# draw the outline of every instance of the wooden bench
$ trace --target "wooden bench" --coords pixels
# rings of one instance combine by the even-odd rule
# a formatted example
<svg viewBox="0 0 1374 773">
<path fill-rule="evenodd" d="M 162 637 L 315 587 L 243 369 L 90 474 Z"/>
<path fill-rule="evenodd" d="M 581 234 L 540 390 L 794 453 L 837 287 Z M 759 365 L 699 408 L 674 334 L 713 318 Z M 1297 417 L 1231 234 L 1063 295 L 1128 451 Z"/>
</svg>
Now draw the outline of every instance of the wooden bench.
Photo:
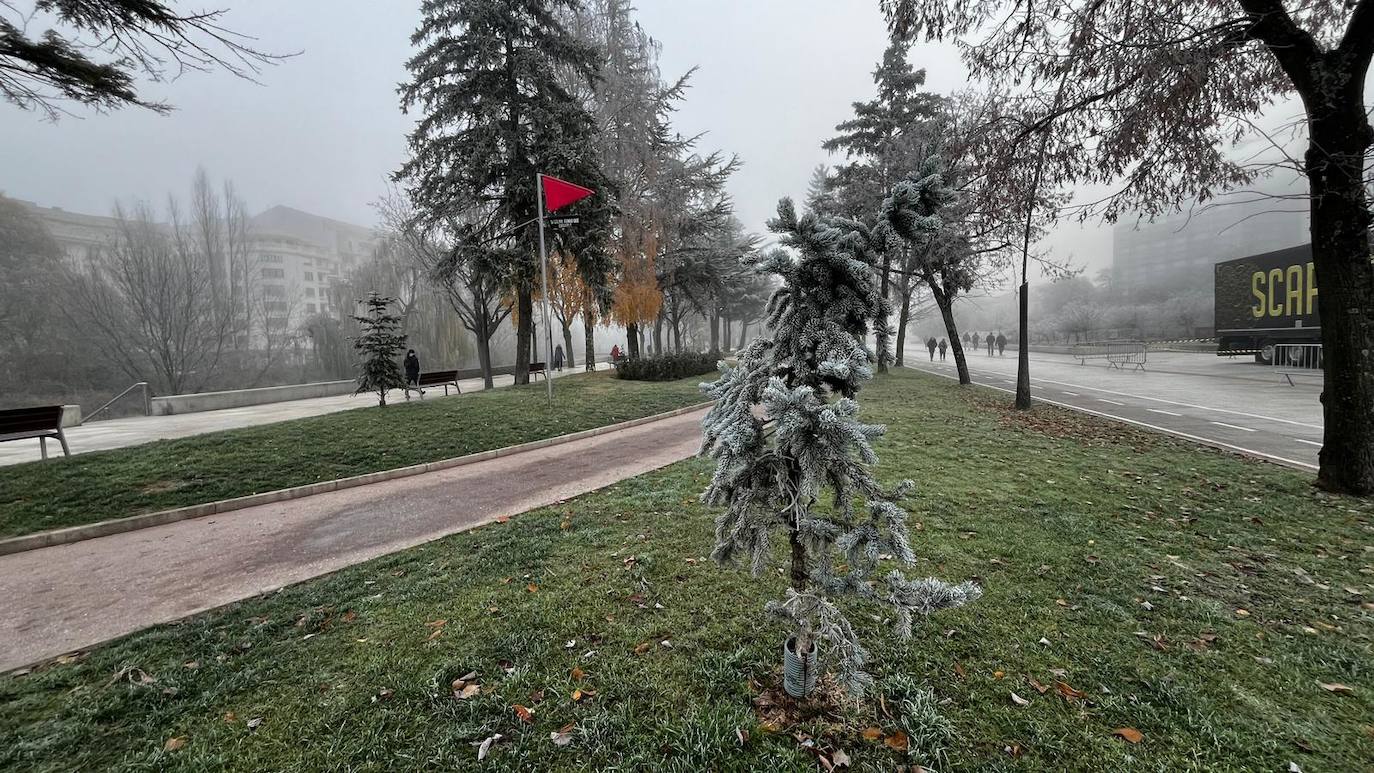
<svg viewBox="0 0 1374 773">
<path fill-rule="evenodd" d="M 445 370 L 421 373 L 417 382 L 418 387 L 443 386 L 446 397 L 449 385 L 453 387 L 457 393 L 461 395 L 461 389 L 457 382 L 458 374 L 457 370 Z"/>
<path fill-rule="evenodd" d="M 62 427 L 63 405 L 0 410 L 0 442 L 35 438 L 39 439 L 42 458 L 47 460 L 46 440 L 51 437 L 59 440 L 65 456 L 70 456 L 70 451 Z"/>
<path fill-rule="evenodd" d="M 531 378 L 537 375 L 543 375 L 546 380 L 548 379 L 548 375 L 545 362 L 539 361 L 541 362 L 530 362 L 528 369 L 528 373 Z"/>
</svg>

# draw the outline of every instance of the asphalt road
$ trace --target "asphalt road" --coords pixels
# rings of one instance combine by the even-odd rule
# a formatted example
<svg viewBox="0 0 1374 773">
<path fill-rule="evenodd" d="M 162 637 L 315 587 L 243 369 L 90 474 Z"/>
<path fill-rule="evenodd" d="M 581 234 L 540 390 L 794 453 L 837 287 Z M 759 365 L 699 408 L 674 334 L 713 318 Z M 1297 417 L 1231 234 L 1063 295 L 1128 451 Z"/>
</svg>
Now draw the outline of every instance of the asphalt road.
<svg viewBox="0 0 1374 773">
<path fill-rule="evenodd" d="M 1314 471 L 1323 435 L 1320 373 L 1297 375 L 1292 386 L 1278 371 L 1240 359 L 1219 358 L 1210 354 L 1151 352 L 1143 370 L 1117 370 L 1098 360 L 1079 365 L 1071 356 L 1031 353 L 1032 399 L 1113 419 L 1198 442 Z M 1015 352 L 1009 349 L 1004 356 L 989 356 L 981 352 L 968 354 L 970 375 L 976 384 L 1014 393 L 1017 363 Z M 953 356 L 931 362 L 922 350 L 919 358 L 908 358 L 907 366 L 953 378 L 957 376 Z"/>
</svg>

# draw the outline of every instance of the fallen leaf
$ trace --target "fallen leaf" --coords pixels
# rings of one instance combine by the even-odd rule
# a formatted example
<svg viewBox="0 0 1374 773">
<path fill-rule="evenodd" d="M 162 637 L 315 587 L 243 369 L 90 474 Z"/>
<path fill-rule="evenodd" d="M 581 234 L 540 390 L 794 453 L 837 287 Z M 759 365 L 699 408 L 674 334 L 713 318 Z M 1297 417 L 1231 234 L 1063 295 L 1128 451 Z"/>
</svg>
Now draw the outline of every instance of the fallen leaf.
<svg viewBox="0 0 1374 773">
<path fill-rule="evenodd" d="M 1011 691 L 1010 695 L 1011 701 L 1016 705 L 1022 707 L 1030 705 L 1030 701 L 1019 696 L 1015 693 Z"/>
<path fill-rule="evenodd" d="M 644 654 L 650 650 L 652 646 L 652 642 L 644 642 L 634 647 L 634 654 L 639 655 Z"/>
<path fill-rule="evenodd" d="M 511 518 L 509 515 L 499 515 L 495 520 L 496 523 L 501 523 L 503 524 L 509 522 Z"/>
<path fill-rule="evenodd" d="M 1320 686 L 1327 691 L 1338 694 L 1348 694 L 1354 692 L 1354 688 L 1340 683 L 1325 683 L 1319 682 Z"/>
<path fill-rule="evenodd" d="M 440 636 L 444 631 L 443 627 L 436 627 L 427 638 L 426 641 L 432 641 Z"/>
<path fill-rule="evenodd" d="M 870 741 L 876 741 L 882 739 L 884 735 L 883 731 L 877 727 L 867 727 L 862 733 L 863 739 Z"/>
<path fill-rule="evenodd" d="M 1247 610 L 1242 608 L 1235 609 L 1235 615 L 1239 617 L 1248 617 L 1251 613 Z"/>
<path fill-rule="evenodd" d="M 538 690 L 534 691 L 530 694 L 530 700 L 532 705 L 536 705 L 544 700 L 545 692 L 542 688 Z"/>
<path fill-rule="evenodd" d="M 517 704 L 512 707 L 517 716 L 523 721 L 527 723 L 533 723 L 533 711 L 530 709 L 522 705 Z"/>
<path fill-rule="evenodd" d="M 394 695 L 394 691 L 387 688 L 383 688 L 372 698 L 373 702 L 377 702 L 389 700 Z"/>
<path fill-rule="evenodd" d="M 262 724 L 263 720 L 261 717 L 254 717 L 247 721 L 246 725 L 249 730 L 256 730 Z"/>
<path fill-rule="evenodd" d="M 1067 698 L 1077 698 L 1081 699 L 1086 697 L 1086 693 L 1078 690 L 1074 688 L 1062 681 L 1056 681 L 1055 686 L 1058 692 Z"/>
<path fill-rule="evenodd" d="M 223 721 L 226 723 L 233 723 L 237 722 L 237 718 L 235 712 L 231 711 L 227 711 L 223 716 Z"/>
<path fill-rule="evenodd" d="M 476 684 L 466 684 L 454 693 L 456 698 L 462 700 L 466 700 L 479 694 L 481 689 L 480 685 Z"/>
<path fill-rule="evenodd" d="M 850 767 L 850 759 L 846 752 L 840 749 L 836 749 L 831 755 L 831 761 L 835 767 Z"/>
<path fill-rule="evenodd" d="M 1119 737 L 1131 744 L 1135 744 L 1140 743 L 1143 739 L 1143 734 L 1135 728 L 1127 727 L 1122 727 L 1113 731 L 1112 735 Z"/>
<path fill-rule="evenodd" d="M 965 671 L 963 667 L 960 662 L 956 661 L 954 665 L 953 669 L 957 676 L 962 679 L 966 677 Z"/>
<path fill-rule="evenodd" d="M 478 747 L 477 757 L 478 761 L 482 761 L 488 754 L 493 743 L 504 737 L 499 733 L 491 736 L 480 742 L 474 742 L 473 745 Z"/>
<path fill-rule="evenodd" d="M 993 672 L 993 678 L 999 680 L 1003 678 L 1005 674 L 1004 671 L 998 670 Z"/>
<path fill-rule="evenodd" d="M 164 745 L 164 750 L 169 752 L 178 750 L 184 747 L 188 740 L 184 735 L 179 737 L 174 737 L 167 740 Z"/>
<path fill-rule="evenodd" d="M 581 681 L 584 677 L 584 671 L 579 667 L 575 666 L 570 673 L 571 678 L 577 681 Z"/>
<path fill-rule="evenodd" d="M 884 740 L 885 745 L 894 750 L 900 752 L 906 752 L 909 746 L 909 740 L 906 734 L 902 731 L 898 730 L 892 735 L 888 737 Z"/>
<path fill-rule="evenodd" d="M 539 588 L 537 584 L 533 583 L 529 583 L 527 586 L 527 592 L 532 593 L 537 592 Z"/>
<path fill-rule="evenodd" d="M 1049 687 L 1039 682 L 1034 677 L 1028 677 L 1028 682 L 1038 693 L 1043 694 L 1048 691 Z"/>
<path fill-rule="evenodd" d="M 350 622 L 354 621 L 357 617 L 357 613 L 352 610 L 348 610 L 342 617 L 343 622 Z"/>
<path fill-rule="evenodd" d="M 740 745 L 744 746 L 750 738 L 748 732 L 736 726 L 735 733 Z"/>
<path fill-rule="evenodd" d="M 183 663 L 183 667 L 190 670 L 194 670 L 199 668 L 199 664 L 198 661 L 191 660 L 193 661 L 187 661 Z"/>
<path fill-rule="evenodd" d="M 575 726 L 574 723 L 568 723 L 557 731 L 551 732 L 550 737 L 551 741 L 557 746 L 566 746 L 570 744 L 572 739 L 572 732 Z"/>
</svg>

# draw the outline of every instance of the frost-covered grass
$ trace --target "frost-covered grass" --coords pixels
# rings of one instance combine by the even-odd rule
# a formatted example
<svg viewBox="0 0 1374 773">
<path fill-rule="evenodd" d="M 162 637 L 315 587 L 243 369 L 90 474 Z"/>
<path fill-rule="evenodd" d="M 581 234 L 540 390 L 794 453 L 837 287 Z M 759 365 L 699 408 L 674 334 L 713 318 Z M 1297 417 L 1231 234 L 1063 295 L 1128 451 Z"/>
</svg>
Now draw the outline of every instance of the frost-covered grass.
<svg viewBox="0 0 1374 773">
<path fill-rule="evenodd" d="M 547 406 L 544 384 L 372 407 L 53 460 L 0 467 L 0 538 L 212 501 L 449 458 L 624 421 L 703 402 L 697 387 L 702 377 L 655 384 L 621 381 L 602 371 L 559 379 L 552 411 Z"/>
<path fill-rule="evenodd" d="M 710 565 L 711 515 L 695 501 L 711 469 L 705 460 L 685 462 L 566 503 L 380 559 L 258 599 L 122 639 L 76 660 L 0 680 L 0 769 L 337 770 L 542 769 L 817 770 L 794 731 L 846 752 L 859 770 L 946 759 L 947 770 L 1286 770 L 1291 760 L 1307 771 L 1365 769 L 1374 753 L 1373 507 L 1311 490 L 1306 475 L 1209 451 L 1045 406 L 1023 418 L 1002 409 L 1007 398 L 911 373 L 893 373 L 865 389 L 866 418 L 893 424 L 878 446 L 883 479 L 917 478 L 911 511 L 920 571 L 952 579 L 977 578 L 987 591 L 976 604 L 931 618 L 904 644 L 860 609 L 851 616 L 872 648 L 881 695 L 780 733 L 759 726 L 750 701 L 775 676 L 783 627 L 760 619 L 760 607 L 783 585 Z M 453 697 L 451 682 L 474 670 L 481 689 L 466 701 Z M 890 740 L 900 729 L 919 758 L 863 736 L 871 728 Z M 480 766 L 471 743 L 502 734 Z M 571 723 L 571 743 L 557 747 L 549 736 Z M 1112 735 L 1120 727 L 1141 732 L 1137 745 Z M 534 708 L 531 725 L 516 717 L 515 704 Z"/>
</svg>

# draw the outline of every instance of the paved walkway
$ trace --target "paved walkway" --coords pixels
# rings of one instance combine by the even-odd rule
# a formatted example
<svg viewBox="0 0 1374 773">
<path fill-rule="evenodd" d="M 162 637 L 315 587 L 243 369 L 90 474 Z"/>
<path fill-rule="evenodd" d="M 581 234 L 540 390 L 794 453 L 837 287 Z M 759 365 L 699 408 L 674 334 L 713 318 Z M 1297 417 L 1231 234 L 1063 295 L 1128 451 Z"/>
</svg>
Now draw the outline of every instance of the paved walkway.
<svg viewBox="0 0 1374 773">
<path fill-rule="evenodd" d="M 1315 470 L 1323 436 L 1320 371 L 1295 377 L 1292 386 L 1271 367 L 1258 365 L 1249 360 L 1224 358 L 1205 353 L 1149 352 L 1145 371 L 1111 369 L 1102 360 L 1080 365 L 1071 356 L 1031 353 L 1032 398 L 1299 467 Z M 968 353 L 969 374 L 976 383 L 1014 393 L 1017 363 L 1014 350 L 1002 356 Z M 913 367 L 953 377 L 957 373 L 952 355 L 944 361 L 931 362 L 923 355 L 906 361 Z"/>
<path fill-rule="evenodd" d="M 514 515 L 588 492 L 692 456 L 698 449 L 704 409 L 611 433 L 432 473 L 18 554 L 0 557 L 0 670 L 7 670 L 255 595 L 487 523 L 502 515 Z"/>
<path fill-rule="evenodd" d="M 65 430 L 72 454 L 77 454 L 141 444 L 164 439 L 173 439 L 222 430 L 253 426 L 371 406 L 376 404 L 375 394 L 331 396 L 169 416 L 133 417 L 94 422 Z M 0 443 L 0 466 L 36 461 L 41 458 L 38 439 Z M 483 381 L 479 378 L 459 381 L 464 396 L 483 391 Z M 494 388 L 508 387 L 515 381 L 511 375 L 494 377 Z M 426 389 L 425 400 L 444 399 L 443 387 Z M 555 378 L 586 372 L 581 367 L 554 373 Z M 51 439 L 48 443 L 49 454 L 61 455 L 61 447 Z M 598 363 L 598 370 L 610 369 L 609 363 Z M 401 400 L 400 393 L 393 393 L 392 399 Z"/>
</svg>

